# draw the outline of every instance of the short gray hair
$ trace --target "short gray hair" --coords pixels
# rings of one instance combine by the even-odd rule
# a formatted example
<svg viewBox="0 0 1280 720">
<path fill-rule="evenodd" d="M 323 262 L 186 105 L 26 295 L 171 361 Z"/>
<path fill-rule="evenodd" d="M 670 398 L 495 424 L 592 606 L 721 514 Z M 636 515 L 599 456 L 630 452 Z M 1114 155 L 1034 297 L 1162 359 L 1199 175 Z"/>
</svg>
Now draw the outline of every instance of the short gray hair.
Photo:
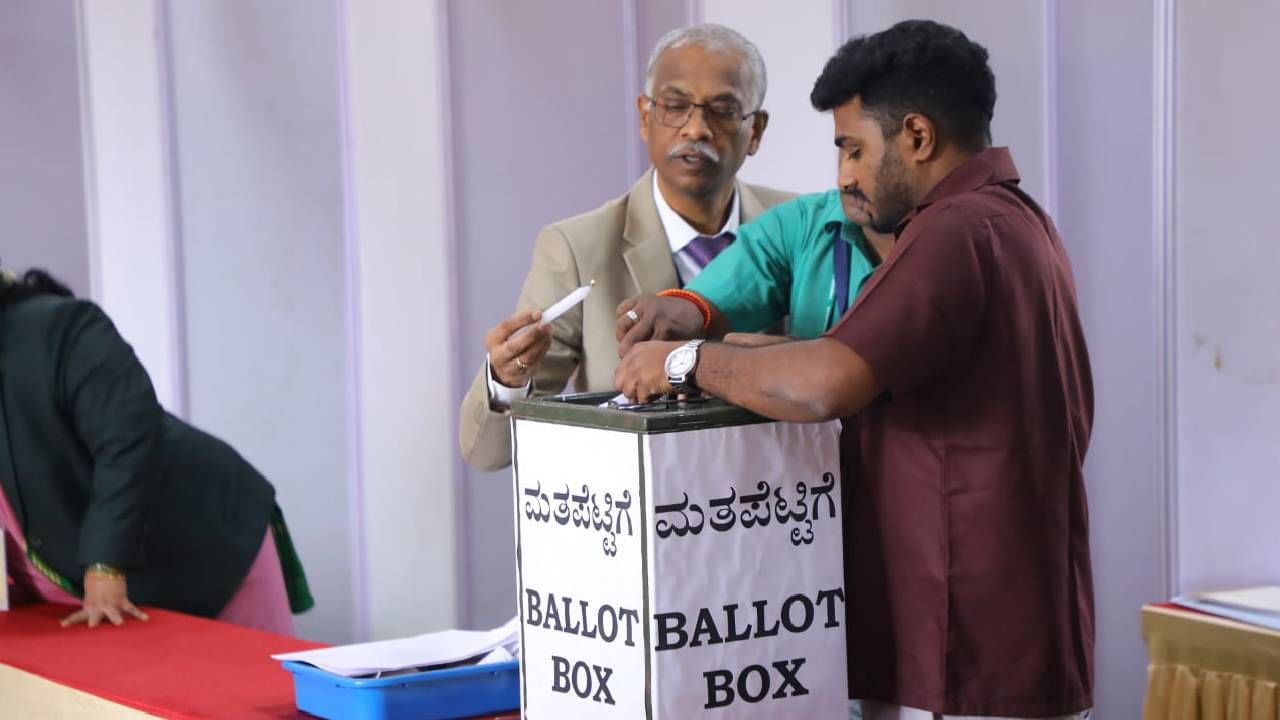
<svg viewBox="0 0 1280 720">
<path fill-rule="evenodd" d="M 653 98 L 655 69 L 660 56 L 667 50 L 690 46 L 702 47 L 707 50 L 737 52 L 746 59 L 748 74 L 748 95 L 749 111 L 761 110 L 767 87 L 767 77 L 764 61 L 756 46 L 735 30 L 715 23 L 704 23 L 675 29 L 664 35 L 657 43 L 648 60 L 644 80 L 645 94 Z"/>
</svg>

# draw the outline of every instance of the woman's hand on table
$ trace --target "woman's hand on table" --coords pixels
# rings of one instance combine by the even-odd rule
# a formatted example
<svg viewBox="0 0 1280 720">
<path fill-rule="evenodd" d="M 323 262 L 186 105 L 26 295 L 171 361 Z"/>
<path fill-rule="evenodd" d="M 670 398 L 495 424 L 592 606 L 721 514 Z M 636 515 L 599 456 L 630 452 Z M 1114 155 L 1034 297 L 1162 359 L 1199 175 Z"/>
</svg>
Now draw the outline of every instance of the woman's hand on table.
<svg viewBox="0 0 1280 720">
<path fill-rule="evenodd" d="M 86 623 L 91 628 L 97 627 L 105 619 L 117 626 L 123 625 L 126 616 L 143 621 L 149 620 L 147 614 L 137 607 L 128 599 L 127 582 L 124 574 L 116 570 L 95 568 L 91 566 L 84 575 L 84 597 L 82 607 L 62 620 L 61 627 L 68 627 L 82 623 Z"/>
</svg>

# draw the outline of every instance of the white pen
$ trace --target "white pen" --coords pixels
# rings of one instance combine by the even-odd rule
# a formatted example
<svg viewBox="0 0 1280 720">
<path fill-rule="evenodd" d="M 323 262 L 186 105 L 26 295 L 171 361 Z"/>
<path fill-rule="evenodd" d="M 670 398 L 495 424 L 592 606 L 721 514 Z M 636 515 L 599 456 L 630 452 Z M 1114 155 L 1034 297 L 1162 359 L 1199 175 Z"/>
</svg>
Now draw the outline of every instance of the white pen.
<svg viewBox="0 0 1280 720">
<path fill-rule="evenodd" d="M 525 326 L 514 333 L 511 337 L 516 337 L 537 325 L 550 323 L 583 301 L 596 283 L 593 278 L 589 284 L 576 289 L 563 298 L 544 310 L 541 318 L 537 323 Z"/>
</svg>

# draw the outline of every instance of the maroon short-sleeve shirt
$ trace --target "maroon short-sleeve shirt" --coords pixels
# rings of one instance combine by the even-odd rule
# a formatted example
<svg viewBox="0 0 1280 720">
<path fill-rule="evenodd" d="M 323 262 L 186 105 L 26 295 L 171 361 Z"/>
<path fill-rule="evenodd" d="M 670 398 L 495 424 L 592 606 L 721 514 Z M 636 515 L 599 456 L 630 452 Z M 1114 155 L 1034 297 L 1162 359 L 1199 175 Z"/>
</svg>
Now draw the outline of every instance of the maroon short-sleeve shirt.
<svg viewBox="0 0 1280 720">
<path fill-rule="evenodd" d="M 1092 706 L 1093 604 L 1083 465 L 1093 418 L 1092 380 L 1069 263 L 1052 220 L 1017 187 L 1018 175 L 1007 148 L 992 148 L 977 155 L 941 181 L 906 220 L 892 253 L 830 335 L 848 345 L 869 363 L 886 392 L 844 426 L 843 447 L 848 508 L 845 543 L 850 695 L 956 715 L 1043 717 L 1077 712 Z"/>
</svg>

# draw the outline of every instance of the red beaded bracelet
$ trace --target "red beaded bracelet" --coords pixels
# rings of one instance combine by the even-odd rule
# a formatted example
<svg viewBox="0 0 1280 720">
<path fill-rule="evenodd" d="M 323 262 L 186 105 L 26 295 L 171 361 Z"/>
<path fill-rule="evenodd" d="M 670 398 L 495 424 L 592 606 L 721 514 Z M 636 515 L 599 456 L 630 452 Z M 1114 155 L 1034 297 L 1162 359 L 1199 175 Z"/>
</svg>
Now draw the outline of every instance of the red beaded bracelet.
<svg viewBox="0 0 1280 720">
<path fill-rule="evenodd" d="M 704 333 L 710 328 L 712 320 L 712 313 L 710 305 L 704 298 L 696 293 L 687 290 L 674 288 L 661 291 L 657 295 L 661 297 L 678 297 L 692 302 L 699 310 L 703 318 L 703 329 Z"/>
</svg>

